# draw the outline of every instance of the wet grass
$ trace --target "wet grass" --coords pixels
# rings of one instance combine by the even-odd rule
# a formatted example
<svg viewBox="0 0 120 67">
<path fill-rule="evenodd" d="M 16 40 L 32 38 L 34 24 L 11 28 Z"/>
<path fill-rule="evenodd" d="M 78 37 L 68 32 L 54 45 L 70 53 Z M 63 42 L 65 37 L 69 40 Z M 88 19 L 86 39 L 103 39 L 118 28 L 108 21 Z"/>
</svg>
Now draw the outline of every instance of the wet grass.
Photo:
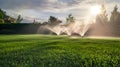
<svg viewBox="0 0 120 67">
<path fill-rule="evenodd" d="M 81 38 L 74 39 L 66 36 L 60 36 L 42 35 L 0 35 L 0 67 L 120 67 L 120 39 L 99 39 Z"/>
</svg>

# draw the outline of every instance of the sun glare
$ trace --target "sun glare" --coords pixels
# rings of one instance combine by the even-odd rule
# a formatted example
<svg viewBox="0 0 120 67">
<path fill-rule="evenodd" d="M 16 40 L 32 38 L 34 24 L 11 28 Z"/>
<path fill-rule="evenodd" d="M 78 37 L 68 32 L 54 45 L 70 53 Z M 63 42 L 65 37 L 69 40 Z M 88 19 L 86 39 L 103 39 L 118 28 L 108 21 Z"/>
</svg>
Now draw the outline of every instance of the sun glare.
<svg viewBox="0 0 120 67">
<path fill-rule="evenodd" d="M 101 9 L 100 8 L 102 7 L 98 6 L 92 6 L 90 9 L 92 15 L 96 15 L 100 13 Z"/>
</svg>

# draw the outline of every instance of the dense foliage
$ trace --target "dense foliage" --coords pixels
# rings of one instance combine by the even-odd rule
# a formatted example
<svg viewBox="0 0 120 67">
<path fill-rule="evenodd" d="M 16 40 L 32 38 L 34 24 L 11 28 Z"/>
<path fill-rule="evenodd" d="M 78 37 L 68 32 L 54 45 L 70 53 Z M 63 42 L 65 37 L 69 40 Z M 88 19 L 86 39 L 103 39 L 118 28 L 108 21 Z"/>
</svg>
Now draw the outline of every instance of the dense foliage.
<svg viewBox="0 0 120 67">
<path fill-rule="evenodd" d="M 8 24 L 15 23 L 19 23 L 24 19 L 20 17 L 22 16 L 20 15 L 19 14 L 17 18 L 14 18 L 6 14 L 6 12 L 4 10 L 0 9 L 0 24 Z"/>
</svg>

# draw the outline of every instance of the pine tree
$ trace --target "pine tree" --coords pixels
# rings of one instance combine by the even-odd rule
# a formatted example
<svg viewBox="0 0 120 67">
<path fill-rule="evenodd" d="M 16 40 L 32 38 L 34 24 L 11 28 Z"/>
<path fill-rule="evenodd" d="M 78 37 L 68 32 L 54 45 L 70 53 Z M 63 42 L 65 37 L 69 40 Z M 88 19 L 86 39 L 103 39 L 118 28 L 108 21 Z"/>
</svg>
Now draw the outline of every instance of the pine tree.
<svg viewBox="0 0 120 67">
<path fill-rule="evenodd" d="M 118 12 L 118 8 L 117 5 L 116 5 L 111 13 L 110 21 L 111 23 L 115 23 L 119 22 L 120 18 L 120 12 Z"/>
<path fill-rule="evenodd" d="M 101 5 L 101 9 L 100 12 L 96 17 L 96 22 L 97 23 L 93 24 L 93 31 L 91 31 L 95 34 L 94 35 L 102 36 L 106 36 L 110 34 L 109 31 L 108 25 L 107 21 L 108 23 L 108 18 L 107 17 L 105 5 L 103 5 L 105 4 Z"/>
<path fill-rule="evenodd" d="M 118 8 L 116 4 L 112 12 L 111 13 L 110 21 L 110 25 L 112 29 L 112 32 L 114 36 L 120 36 L 120 11 L 119 13 Z"/>
<path fill-rule="evenodd" d="M 105 4 L 101 5 L 101 10 L 100 15 L 99 13 L 96 17 L 96 23 L 99 23 L 104 24 L 108 22 L 107 14 L 106 13 L 106 9 L 104 5 Z"/>
</svg>

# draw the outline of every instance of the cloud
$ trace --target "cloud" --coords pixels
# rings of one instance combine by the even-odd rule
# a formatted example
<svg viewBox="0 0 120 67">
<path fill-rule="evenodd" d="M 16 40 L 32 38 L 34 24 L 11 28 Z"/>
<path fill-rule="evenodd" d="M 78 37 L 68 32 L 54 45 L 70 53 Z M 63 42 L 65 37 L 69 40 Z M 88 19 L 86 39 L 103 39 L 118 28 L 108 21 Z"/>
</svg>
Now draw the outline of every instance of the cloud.
<svg viewBox="0 0 120 67">
<path fill-rule="evenodd" d="M 111 7 L 113 8 L 115 4 L 118 4 L 119 8 L 120 6 L 119 4 L 120 2 L 119 0 L 0 0 L 0 8 L 4 9 L 5 10 L 6 10 L 9 15 L 15 16 L 19 14 L 20 14 L 24 17 L 37 17 L 37 18 L 39 17 L 45 19 L 47 18 L 47 20 L 49 16 L 52 15 L 63 19 L 64 18 L 70 13 L 71 13 L 78 19 L 84 18 L 88 16 L 89 14 L 89 10 L 90 6 L 92 6 L 96 4 L 100 4 L 98 5 L 105 3 L 109 14 L 110 14 L 111 10 L 112 11 Z"/>
<path fill-rule="evenodd" d="M 78 9 L 82 9 L 86 8 L 86 4 L 87 6 L 97 4 L 101 4 L 106 2 L 107 3 L 113 3 L 114 2 L 119 4 L 120 3 L 119 0 L 0 0 L 0 8 L 12 10 L 18 10 L 27 9 L 31 9 L 43 11 L 50 12 L 58 12 L 70 10 L 80 8 Z"/>
</svg>

